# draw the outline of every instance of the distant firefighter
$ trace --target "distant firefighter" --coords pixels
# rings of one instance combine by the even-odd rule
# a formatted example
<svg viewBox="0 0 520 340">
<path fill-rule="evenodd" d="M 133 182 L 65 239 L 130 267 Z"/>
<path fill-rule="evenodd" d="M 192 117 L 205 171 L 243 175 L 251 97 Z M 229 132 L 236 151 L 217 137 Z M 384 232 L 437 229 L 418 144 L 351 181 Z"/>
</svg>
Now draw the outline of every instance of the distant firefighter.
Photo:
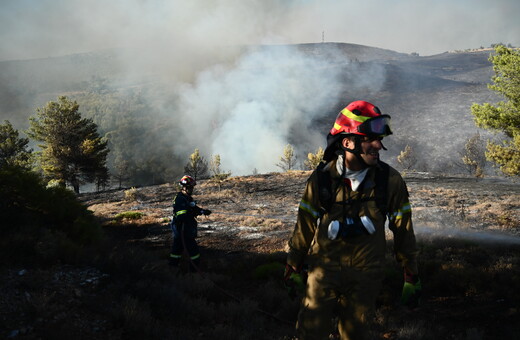
<svg viewBox="0 0 520 340">
<path fill-rule="evenodd" d="M 195 179 L 185 174 L 179 182 L 181 189 L 174 198 L 173 203 L 173 217 L 171 225 L 173 236 L 173 242 L 169 259 L 169 264 L 174 267 L 178 267 L 184 250 L 186 250 L 190 259 L 190 271 L 194 272 L 198 271 L 200 262 L 200 253 L 198 245 L 196 241 L 197 233 L 197 222 L 196 217 L 200 215 L 210 215 L 211 211 L 207 209 L 203 209 L 197 206 L 191 195 L 196 184 Z"/>
<path fill-rule="evenodd" d="M 297 328 L 299 339 L 326 339 L 333 330 L 331 320 L 338 319 L 337 328 L 342 339 L 365 339 L 369 337 L 368 331 L 375 307 L 375 302 L 384 276 L 382 267 L 386 249 L 385 232 L 385 220 L 389 221 L 389 229 L 394 233 L 394 248 L 397 261 L 401 263 L 404 273 L 404 283 L 401 302 L 408 306 L 417 306 L 421 290 L 421 283 L 418 276 L 417 251 L 407 187 L 399 172 L 380 160 L 379 153 L 382 149 L 386 150 L 382 143 L 383 138 L 391 134 L 390 116 L 381 114 L 380 110 L 372 104 L 364 101 L 355 101 L 346 106 L 338 115 L 328 136 L 324 160 L 310 176 L 300 203 L 294 232 L 288 243 L 289 249 L 285 274 L 286 284 L 290 286 L 293 278 L 301 272 L 304 265 L 308 266 L 308 276 L 305 294 L 298 317 Z"/>
</svg>

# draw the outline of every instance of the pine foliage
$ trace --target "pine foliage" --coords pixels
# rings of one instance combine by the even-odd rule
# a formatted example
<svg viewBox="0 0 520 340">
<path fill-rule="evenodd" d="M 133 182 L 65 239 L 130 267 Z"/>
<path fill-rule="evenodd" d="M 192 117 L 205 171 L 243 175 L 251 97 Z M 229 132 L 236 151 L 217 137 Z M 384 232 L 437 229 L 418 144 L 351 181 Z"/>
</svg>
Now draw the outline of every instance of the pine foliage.
<svg viewBox="0 0 520 340">
<path fill-rule="evenodd" d="M 404 170 L 410 170 L 415 166 L 417 162 L 417 158 L 411 146 L 407 145 L 406 145 L 405 149 L 401 151 L 399 155 L 397 157 L 397 161 Z"/>
<path fill-rule="evenodd" d="M 190 155 L 189 160 L 184 169 L 186 174 L 189 175 L 195 179 L 207 177 L 208 173 L 208 164 L 204 157 L 201 156 L 199 149 L 195 149 L 193 153 Z"/>
<path fill-rule="evenodd" d="M 491 56 L 489 60 L 493 63 L 495 74 L 492 79 L 493 84 L 488 85 L 489 88 L 502 95 L 506 100 L 494 104 L 486 103 L 482 105 L 478 104 L 473 104 L 471 108 L 477 126 L 498 132 L 502 132 L 506 137 L 501 143 L 489 142 L 487 148 L 486 156 L 490 160 L 497 164 L 503 173 L 509 176 L 520 177 L 520 52 L 516 50 L 500 45 L 495 48 L 496 54 Z"/>
<path fill-rule="evenodd" d="M 101 240 L 103 236 L 102 229 L 91 211 L 79 202 L 73 192 L 61 187 L 47 187 L 39 174 L 19 167 L 6 166 L 0 168 L 0 222 L 0 259 L 5 260 L 10 260 L 14 262 L 22 262 L 27 261 L 31 263 L 43 261 L 51 263 L 72 261 L 79 256 L 84 246 L 95 243 Z"/>
<path fill-rule="evenodd" d="M 319 164 L 323 159 L 324 155 L 324 151 L 323 148 L 319 147 L 319 149 L 314 154 L 312 153 L 308 153 L 307 158 L 308 159 L 304 161 L 304 165 L 307 170 L 312 170 L 316 169 Z"/>
<path fill-rule="evenodd" d="M 228 178 L 231 174 L 231 172 L 223 172 L 221 168 L 221 159 L 219 154 L 215 154 L 217 155 L 214 155 L 210 163 L 209 169 L 212 175 L 211 178 L 216 181 L 223 181 Z"/>
<path fill-rule="evenodd" d="M 280 162 L 276 164 L 276 165 L 284 171 L 288 171 L 294 169 L 296 162 L 296 157 L 295 155 L 293 146 L 289 144 L 287 144 L 284 149 L 283 154 L 280 158 Z"/>
<path fill-rule="evenodd" d="M 0 124 L 0 167 L 10 166 L 13 167 L 20 167 L 28 170 L 31 166 L 32 152 L 26 148 L 29 142 L 29 139 L 19 137 L 19 132 L 13 128 L 10 122 L 6 120 L 4 124 Z"/>
<path fill-rule="evenodd" d="M 485 147 L 483 142 L 479 134 L 477 133 L 467 140 L 464 149 L 462 156 L 462 161 L 466 166 L 469 172 L 476 177 L 484 177 L 484 169 L 486 164 Z"/>
<path fill-rule="evenodd" d="M 107 141 L 100 137 L 97 131 L 97 125 L 90 119 L 82 118 L 79 112 L 79 106 L 76 101 L 71 101 L 64 96 L 60 96 L 56 102 L 49 102 L 44 108 L 38 108 L 36 116 L 30 118 L 30 128 L 28 132 L 29 136 L 42 143 L 38 145 L 41 149 L 39 156 L 41 167 L 46 178 L 58 181 L 64 185 L 69 183 L 77 194 L 81 184 L 94 182 L 99 186 L 104 186 L 108 181 L 108 170 L 106 164 L 106 158 L 109 151 L 107 147 Z"/>
</svg>

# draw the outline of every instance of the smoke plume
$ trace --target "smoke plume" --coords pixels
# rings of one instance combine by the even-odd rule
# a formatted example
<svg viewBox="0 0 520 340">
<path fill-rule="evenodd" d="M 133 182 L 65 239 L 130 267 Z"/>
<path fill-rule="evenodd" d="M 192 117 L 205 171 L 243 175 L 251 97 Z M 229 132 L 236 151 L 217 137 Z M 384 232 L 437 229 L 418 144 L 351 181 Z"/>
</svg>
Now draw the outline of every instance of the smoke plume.
<svg viewBox="0 0 520 340">
<path fill-rule="evenodd" d="M 314 57 L 303 53 L 293 46 L 267 46 L 262 48 L 253 49 L 246 53 L 229 69 L 219 66 L 212 67 L 200 73 L 193 85 L 186 85 L 179 92 L 180 102 L 177 110 L 186 126 L 184 140 L 191 142 L 191 147 L 201 143 L 207 147 L 212 155 L 217 154 L 221 156 L 223 167 L 231 170 L 236 174 L 249 174 L 255 169 L 265 172 L 274 170 L 286 144 L 292 143 L 298 153 L 315 152 L 316 146 L 324 146 L 324 135 L 313 126 L 314 119 L 323 115 L 325 108 L 330 107 L 338 97 L 342 89 L 337 69 L 356 68 L 338 52 L 331 49 L 329 57 L 323 58 Z"/>
<path fill-rule="evenodd" d="M 114 48 L 119 73 L 116 83 L 137 87 L 151 80 L 164 84 L 163 99 L 157 93 L 146 98 L 160 113 L 160 119 L 167 116 L 180 130 L 174 137 L 175 151 L 185 156 L 198 147 L 206 157 L 220 153 L 223 168 L 237 174 L 273 170 L 286 144 L 294 144 L 300 157 L 324 144 L 323 129 L 316 129 L 316 118 L 324 112 L 336 112 L 338 102 L 353 93 L 363 93 L 362 99 L 370 100 L 370 94 L 376 92 L 385 81 L 383 68 L 366 69 L 346 88 L 339 85 L 338 74 L 354 74 L 357 66 L 338 52 L 325 56 L 301 53 L 298 49 L 284 45 L 336 41 L 386 48 L 405 53 L 418 52 L 422 55 L 489 45 L 498 42 L 520 45 L 517 15 L 520 3 L 516 1 L 440 1 L 433 3 L 427 0 L 391 2 L 376 0 L 359 1 L 309 0 L 227 0 L 169 1 L 117 0 L 105 1 L 5 0 L 0 11 L 0 60 L 41 58 Z M 0 105 L 0 110 L 19 111 L 9 106 L 36 100 L 33 92 L 14 88 L 18 71 L 10 78 L 0 73 L 2 83 L 14 85 L 5 91 L 9 103 Z M 56 82 L 65 78 L 62 65 L 58 65 L 57 79 L 36 79 L 57 90 L 38 99 L 32 108 L 23 107 L 23 112 L 29 112 L 62 94 Z M 389 111 L 394 122 L 400 121 L 398 116 Z M 76 83 L 89 81 L 90 74 Z M 248 48 L 248 46 L 267 46 L 262 48 Z M 409 106 L 401 112 L 410 112 Z M 422 130 L 416 134 L 423 137 Z"/>
</svg>

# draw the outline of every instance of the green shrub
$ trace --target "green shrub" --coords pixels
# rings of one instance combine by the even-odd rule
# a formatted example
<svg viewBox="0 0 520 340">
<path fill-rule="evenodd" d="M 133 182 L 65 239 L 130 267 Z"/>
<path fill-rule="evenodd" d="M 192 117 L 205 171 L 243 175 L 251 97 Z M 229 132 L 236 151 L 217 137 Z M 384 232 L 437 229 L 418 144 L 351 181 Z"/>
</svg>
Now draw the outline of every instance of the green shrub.
<svg viewBox="0 0 520 340">
<path fill-rule="evenodd" d="M 134 187 L 124 191 L 126 201 L 137 201 L 139 197 L 138 192 L 138 190 Z"/>
<path fill-rule="evenodd" d="M 0 229 L 0 236 L 2 243 L 10 246 L 4 247 L 0 251 L 6 261 L 31 261 L 32 255 L 38 260 L 52 261 L 59 259 L 66 262 L 78 256 L 83 246 L 93 244 L 102 238 L 102 229 L 92 213 L 77 200 L 74 193 L 62 187 L 47 187 L 42 179 L 38 174 L 17 167 L 3 167 L 0 171 Z M 41 248 L 42 243 L 49 247 L 42 255 L 37 248 Z"/>
<path fill-rule="evenodd" d="M 278 278 L 282 277 L 285 269 L 285 265 L 279 262 L 271 262 L 269 263 L 263 264 L 254 268 L 252 275 L 254 279 L 259 279 Z"/>
<path fill-rule="evenodd" d="M 113 218 L 117 221 L 120 221 L 124 219 L 134 220 L 141 219 L 144 215 L 143 213 L 135 211 L 127 211 L 118 214 Z"/>
</svg>

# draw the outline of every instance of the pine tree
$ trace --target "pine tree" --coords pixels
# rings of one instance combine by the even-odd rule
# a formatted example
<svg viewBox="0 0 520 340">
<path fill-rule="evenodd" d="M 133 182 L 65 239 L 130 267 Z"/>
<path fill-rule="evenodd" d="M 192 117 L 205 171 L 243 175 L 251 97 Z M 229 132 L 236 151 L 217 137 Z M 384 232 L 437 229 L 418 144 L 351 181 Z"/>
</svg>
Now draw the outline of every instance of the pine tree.
<svg viewBox="0 0 520 340">
<path fill-rule="evenodd" d="M 296 161 L 296 157 L 294 153 L 294 149 L 292 145 L 288 144 L 287 144 L 284 149 L 283 154 L 280 158 L 280 162 L 275 165 L 279 167 L 284 171 L 292 170 L 295 166 Z"/>
<path fill-rule="evenodd" d="M 219 187 L 220 190 L 222 184 L 231 174 L 231 172 L 222 172 L 221 167 L 221 162 L 220 155 L 216 154 L 217 155 L 214 155 L 210 163 L 210 172 L 212 173 L 211 180 L 216 183 Z"/>
<path fill-rule="evenodd" d="M 29 170 L 31 166 L 32 153 L 27 147 L 29 140 L 26 138 L 20 138 L 18 131 L 14 129 L 10 122 L 6 120 L 4 124 L 0 124 L 0 167 L 8 166 L 11 167 L 17 167 Z"/>
<path fill-rule="evenodd" d="M 481 138 L 479 133 L 476 134 L 469 138 L 464 146 L 464 150 L 461 157 L 462 161 L 465 165 L 469 173 L 477 177 L 484 177 L 484 170 L 486 163 L 485 148 L 484 143 Z"/>
<path fill-rule="evenodd" d="M 208 164 L 206 160 L 200 154 L 199 149 L 195 149 L 194 152 L 190 156 L 189 161 L 186 165 L 184 169 L 187 175 L 191 176 L 196 180 L 199 178 L 206 177 L 208 174 Z"/>
<path fill-rule="evenodd" d="M 224 180 L 228 178 L 231 174 L 230 172 L 226 173 L 221 170 L 221 159 L 219 154 L 215 154 L 217 155 L 214 155 L 210 163 L 210 165 L 209 169 L 212 174 L 212 178 L 216 180 Z"/>
<path fill-rule="evenodd" d="M 404 170 L 411 170 L 417 162 L 417 156 L 416 158 L 413 148 L 408 145 L 406 145 L 405 149 L 402 151 L 400 153 L 397 157 L 397 161 L 401 166 Z"/>
<path fill-rule="evenodd" d="M 324 155 L 324 151 L 323 148 L 319 147 L 319 148 L 315 154 L 311 153 L 308 153 L 307 158 L 308 159 L 304 161 L 304 165 L 306 169 L 311 170 L 316 169 L 319 164 L 323 159 Z"/>
<path fill-rule="evenodd" d="M 123 156 L 121 152 L 118 152 L 115 157 L 114 162 L 114 169 L 112 175 L 113 179 L 118 182 L 118 188 L 121 189 L 124 182 L 126 182 L 131 179 L 132 170 L 130 166 L 130 162 Z"/>
<path fill-rule="evenodd" d="M 64 96 L 60 96 L 57 102 L 49 102 L 44 108 L 38 108 L 36 116 L 30 118 L 30 127 L 28 133 L 31 138 L 41 142 L 40 147 L 39 159 L 44 174 L 48 179 L 58 181 L 63 185 L 70 184 L 78 194 L 81 184 L 95 182 L 98 186 L 104 186 L 108 180 L 108 170 L 106 166 L 106 158 L 109 151 L 107 147 L 107 141 L 100 137 L 97 132 L 97 125 L 90 119 L 82 118 L 79 112 L 79 106 L 76 101 L 71 101 Z"/>
<path fill-rule="evenodd" d="M 506 100 L 493 105 L 486 103 L 482 105 L 477 104 L 473 104 L 471 108 L 477 126 L 498 132 L 502 132 L 506 138 L 500 143 L 488 142 L 487 148 L 486 157 L 498 165 L 504 174 L 510 176 L 520 176 L 520 52 L 501 45 L 495 47 L 496 54 L 488 58 L 494 65 L 495 76 L 492 77 L 493 83 L 487 86 L 502 95 Z"/>
</svg>

